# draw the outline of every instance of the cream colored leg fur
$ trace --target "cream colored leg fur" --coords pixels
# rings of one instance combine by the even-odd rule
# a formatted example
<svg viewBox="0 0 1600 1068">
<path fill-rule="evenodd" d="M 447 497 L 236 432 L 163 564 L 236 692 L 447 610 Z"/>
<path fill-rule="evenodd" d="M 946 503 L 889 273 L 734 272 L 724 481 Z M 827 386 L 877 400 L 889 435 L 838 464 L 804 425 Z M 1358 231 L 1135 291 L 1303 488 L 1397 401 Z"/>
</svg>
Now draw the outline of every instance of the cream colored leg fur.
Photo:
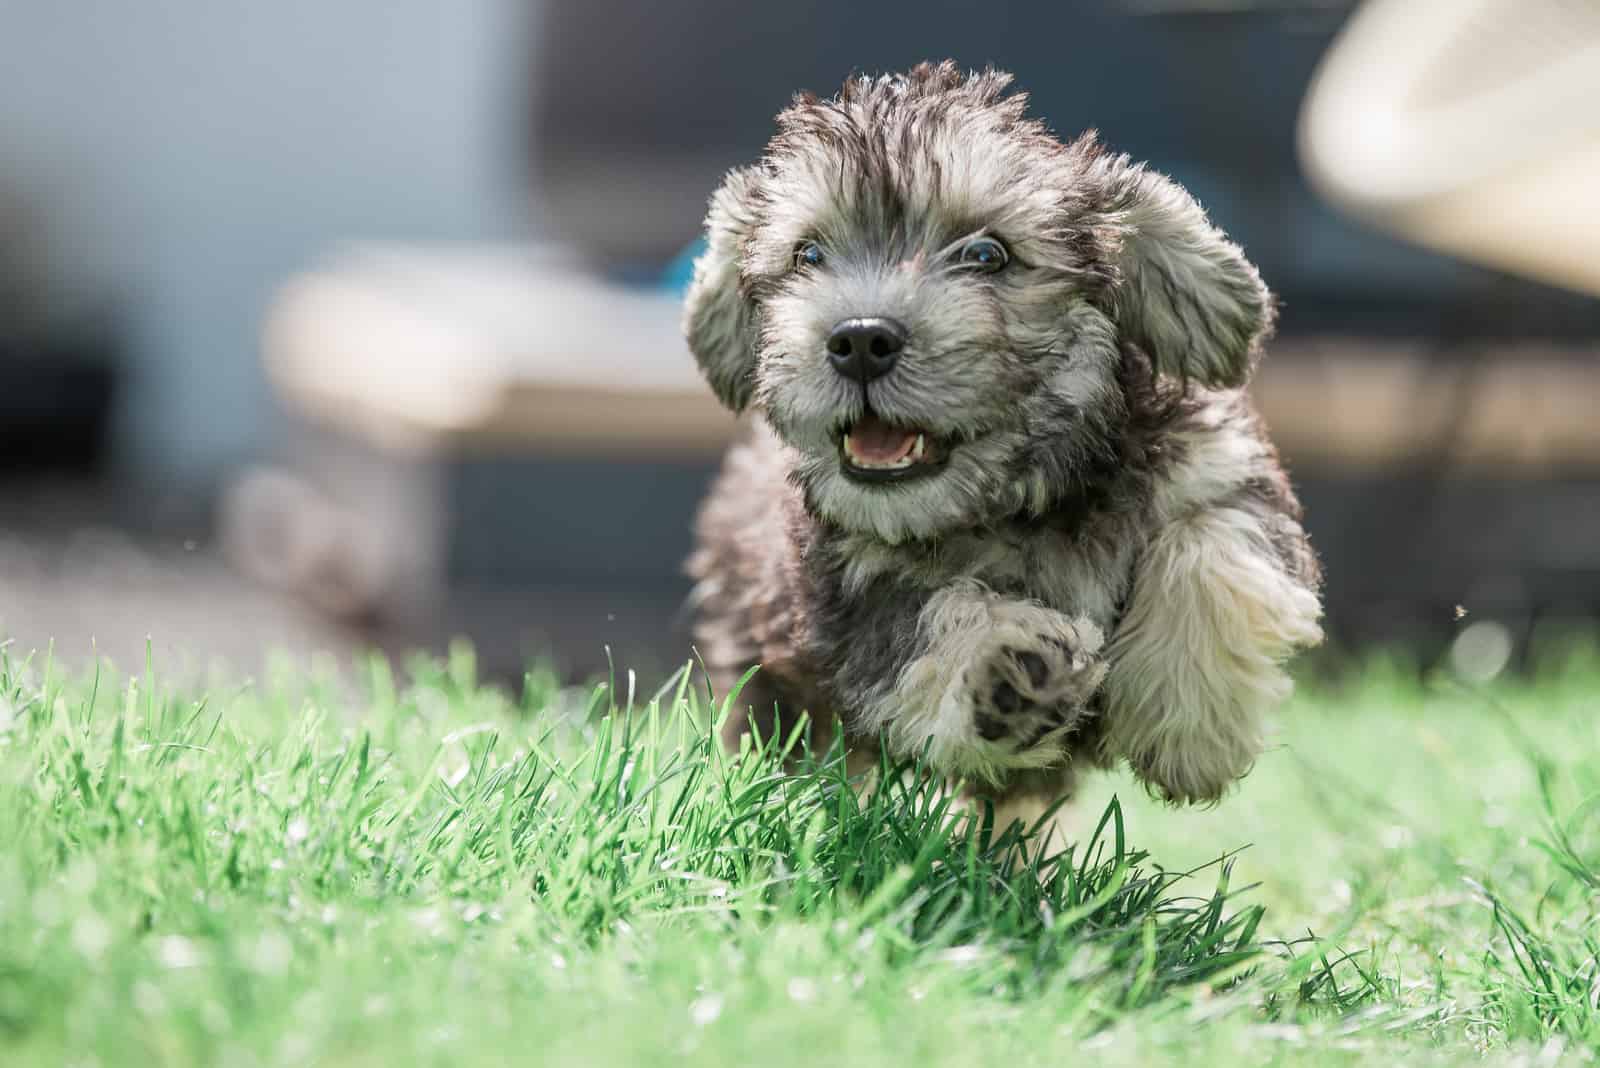
<svg viewBox="0 0 1600 1068">
<path fill-rule="evenodd" d="M 1175 801 L 1211 801 L 1249 768 L 1263 747 L 1263 714 L 1287 696 L 1293 685 L 1281 665 L 1295 649 L 1320 642 L 1320 606 L 1314 593 L 1282 572 L 1264 531 L 1262 518 L 1243 507 L 1212 507 L 1172 521 L 1149 546 L 1136 576 L 1131 604 L 1109 648 L 1110 671 L 1106 681 L 1108 747 L 1128 760 L 1137 774 Z"/>
<path fill-rule="evenodd" d="M 928 639 L 925 653 L 910 662 L 877 701 L 862 710 L 861 725 L 868 731 L 886 730 L 892 751 L 909 757 L 927 750 L 935 764 L 955 774 L 989 778 L 998 768 L 1019 769 L 1046 766 L 1059 756 L 1049 745 L 1014 754 L 982 739 L 977 731 L 978 704 L 988 692 L 983 680 L 1000 671 L 1029 700 L 1046 707 L 1065 703 L 1080 708 L 1101 684 L 1106 669 L 1097 656 L 1103 643 L 1102 631 L 1090 620 L 1070 617 L 1042 605 L 1002 597 L 975 581 L 962 581 L 935 594 L 921 612 L 919 626 Z M 1033 652 L 1049 665 L 1048 681 L 1040 688 L 1018 672 L 1010 655 L 1015 649 Z M 1070 730 L 1073 721 L 1064 719 L 1060 730 Z"/>
</svg>

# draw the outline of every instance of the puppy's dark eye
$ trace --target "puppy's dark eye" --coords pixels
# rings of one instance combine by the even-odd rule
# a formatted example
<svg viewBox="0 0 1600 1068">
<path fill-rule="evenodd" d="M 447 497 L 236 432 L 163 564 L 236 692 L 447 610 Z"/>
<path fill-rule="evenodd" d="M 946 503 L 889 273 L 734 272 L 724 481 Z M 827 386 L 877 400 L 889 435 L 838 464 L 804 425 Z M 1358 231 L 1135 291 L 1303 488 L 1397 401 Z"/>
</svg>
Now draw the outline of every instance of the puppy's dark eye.
<svg viewBox="0 0 1600 1068">
<path fill-rule="evenodd" d="M 813 241 L 804 241 L 796 248 L 794 261 L 796 268 L 802 269 L 819 267 L 824 261 L 825 257 L 820 245 Z"/>
<path fill-rule="evenodd" d="M 978 237 L 964 244 L 958 252 L 958 262 L 963 266 L 987 273 L 995 272 L 1006 266 L 1009 261 L 1009 255 L 1004 245 L 996 239 L 985 237 Z"/>
</svg>

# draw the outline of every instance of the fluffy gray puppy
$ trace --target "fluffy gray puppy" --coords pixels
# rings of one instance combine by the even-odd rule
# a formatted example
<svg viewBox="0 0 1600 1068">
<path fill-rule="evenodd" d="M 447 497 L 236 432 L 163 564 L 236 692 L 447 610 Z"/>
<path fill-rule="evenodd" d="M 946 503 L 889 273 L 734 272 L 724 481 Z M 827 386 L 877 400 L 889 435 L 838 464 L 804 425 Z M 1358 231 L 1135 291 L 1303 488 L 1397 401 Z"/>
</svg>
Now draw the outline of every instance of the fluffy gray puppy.
<svg viewBox="0 0 1600 1068">
<path fill-rule="evenodd" d="M 847 83 L 836 98 L 796 97 L 760 163 L 731 172 L 713 197 L 684 319 L 688 342 L 711 387 L 731 409 L 756 413 L 701 511 L 694 557 L 697 646 L 722 691 L 758 664 L 726 740 L 756 725 L 769 737 L 808 711 L 819 743 L 840 729 L 853 753 L 920 754 L 1013 813 L 1071 792 L 1077 771 L 1124 759 L 1149 786 L 1174 802 L 1212 801 L 1249 768 L 1263 746 L 1263 715 L 1291 690 L 1283 661 L 1320 640 L 1319 572 L 1285 474 L 1242 388 L 1274 321 L 1274 302 L 1253 267 L 1180 186 L 1085 137 L 1064 144 L 1031 118 L 1003 72 L 964 73 L 947 63 Z"/>
</svg>

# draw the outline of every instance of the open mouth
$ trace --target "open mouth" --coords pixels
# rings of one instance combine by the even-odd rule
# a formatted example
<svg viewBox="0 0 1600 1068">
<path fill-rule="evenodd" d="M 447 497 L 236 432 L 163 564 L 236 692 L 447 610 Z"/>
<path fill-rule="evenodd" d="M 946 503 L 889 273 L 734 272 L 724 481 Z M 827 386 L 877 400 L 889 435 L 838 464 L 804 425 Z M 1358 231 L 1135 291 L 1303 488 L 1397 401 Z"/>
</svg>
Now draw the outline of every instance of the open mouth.
<svg viewBox="0 0 1600 1068">
<path fill-rule="evenodd" d="M 893 426 L 869 411 L 844 431 L 841 442 L 841 468 L 846 475 L 857 480 L 878 482 L 901 481 L 919 477 L 936 471 L 946 459 L 947 452 L 934 436 L 921 428 Z"/>
</svg>

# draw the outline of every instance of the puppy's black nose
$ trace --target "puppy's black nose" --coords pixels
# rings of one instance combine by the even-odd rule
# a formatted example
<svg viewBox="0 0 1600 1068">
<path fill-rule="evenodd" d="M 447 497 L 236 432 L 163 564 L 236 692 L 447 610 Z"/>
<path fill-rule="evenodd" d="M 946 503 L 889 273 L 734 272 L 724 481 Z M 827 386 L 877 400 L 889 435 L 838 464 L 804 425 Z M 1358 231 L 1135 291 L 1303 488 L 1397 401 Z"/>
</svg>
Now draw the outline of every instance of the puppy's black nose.
<svg viewBox="0 0 1600 1068">
<path fill-rule="evenodd" d="M 826 343 L 830 362 L 837 372 L 864 384 L 885 374 L 893 368 L 907 340 L 906 329 L 895 320 L 884 317 L 844 319 L 834 327 Z"/>
</svg>

